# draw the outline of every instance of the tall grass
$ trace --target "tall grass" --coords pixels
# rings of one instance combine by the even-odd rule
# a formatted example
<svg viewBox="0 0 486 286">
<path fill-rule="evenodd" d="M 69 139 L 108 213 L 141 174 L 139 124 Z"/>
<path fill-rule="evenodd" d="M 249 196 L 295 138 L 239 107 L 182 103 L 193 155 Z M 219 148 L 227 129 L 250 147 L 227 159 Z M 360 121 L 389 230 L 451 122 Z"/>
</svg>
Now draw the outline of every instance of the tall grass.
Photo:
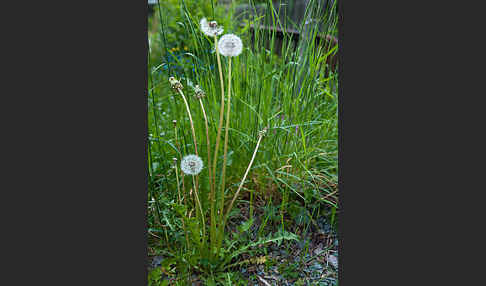
<svg viewBox="0 0 486 286">
<path fill-rule="evenodd" d="M 202 14 L 224 24 L 225 33 L 234 33 L 242 38 L 244 49 L 241 55 L 232 59 L 231 110 L 229 126 L 222 134 L 228 131 L 228 156 L 226 164 L 225 202 L 229 204 L 239 186 L 257 144 L 258 132 L 267 126 L 268 130 L 265 139 L 261 141 L 250 172 L 242 188 L 239 200 L 250 189 L 253 196 L 267 196 L 270 189 L 278 190 L 270 195 L 282 198 L 281 211 L 285 212 L 285 201 L 298 200 L 305 204 L 323 204 L 337 209 L 337 147 L 338 129 L 337 74 L 326 66 L 328 58 L 336 53 L 337 49 L 324 40 L 318 42 L 318 35 L 323 39 L 326 34 L 337 36 L 337 24 L 336 1 L 324 1 L 310 0 L 302 23 L 296 24 L 281 15 L 285 12 L 282 5 L 275 5 L 270 1 L 265 2 L 265 14 L 257 15 L 254 0 L 246 1 L 254 12 L 235 18 L 232 7 L 227 13 L 214 1 L 199 1 L 179 0 L 177 14 L 170 14 L 162 2 L 151 20 L 156 30 L 149 33 L 150 44 L 149 59 L 149 147 L 149 225 L 153 231 L 165 231 L 176 227 L 171 224 L 170 215 L 166 210 L 168 202 L 178 200 L 178 181 L 184 185 L 183 178 L 175 176 L 172 159 L 194 152 L 191 129 L 184 104 L 170 88 L 168 77 L 175 76 L 180 79 L 192 114 L 199 155 L 203 159 L 208 157 L 205 120 L 198 101 L 193 95 L 192 87 L 199 85 L 207 95 L 202 99 L 207 117 L 209 138 L 216 138 L 219 120 L 221 89 L 216 59 L 213 49 L 215 39 L 208 38 L 199 31 L 198 23 Z M 199 193 L 204 212 L 209 209 L 210 178 L 207 163 L 200 175 Z M 283 39 L 279 39 L 275 30 L 252 29 L 261 25 L 281 28 L 284 33 Z M 175 39 L 191 49 L 175 51 L 170 38 Z M 295 27 L 301 35 L 298 44 L 294 44 L 295 37 L 288 30 Z M 228 58 L 221 57 L 223 75 L 228 73 Z M 216 190 L 221 184 L 221 171 L 214 173 Z M 223 152 L 221 143 L 217 163 L 221 165 Z M 176 144 L 173 120 L 177 120 L 176 128 L 178 139 Z M 191 183 L 187 177 L 185 183 L 188 187 Z M 218 165 L 216 170 L 221 170 L 222 166 Z"/>
</svg>

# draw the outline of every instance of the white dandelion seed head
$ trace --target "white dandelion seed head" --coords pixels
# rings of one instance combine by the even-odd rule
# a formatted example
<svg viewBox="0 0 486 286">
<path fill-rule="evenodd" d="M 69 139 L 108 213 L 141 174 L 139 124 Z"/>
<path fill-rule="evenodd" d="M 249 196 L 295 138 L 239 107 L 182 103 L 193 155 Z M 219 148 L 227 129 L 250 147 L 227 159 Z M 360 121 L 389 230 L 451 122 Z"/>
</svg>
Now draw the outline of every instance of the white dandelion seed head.
<svg viewBox="0 0 486 286">
<path fill-rule="evenodd" d="M 216 21 L 214 21 L 208 22 L 206 18 L 202 18 L 200 21 L 200 28 L 202 32 L 206 35 L 211 37 L 222 34 L 223 32 L 223 28 L 219 26 L 218 25 Z"/>
<path fill-rule="evenodd" d="M 239 55 L 242 51 L 242 47 L 243 47 L 241 39 L 237 36 L 233 34 L 224 34 L 220 39 L 218 43 L 218 47 L 219 51 L 223 56 L 230 57 L 235 57 Z"/>
<path fill-rule="evenodd" d="M 191 154 L 192 155 L 187 155 L 182 158 L 181 163 L 181 169 L 185 174 L 190 175 L 196 175 L 200 173 L 203 168 L 203 162 L 201 158 L 199 156 Z"/>
</svg>

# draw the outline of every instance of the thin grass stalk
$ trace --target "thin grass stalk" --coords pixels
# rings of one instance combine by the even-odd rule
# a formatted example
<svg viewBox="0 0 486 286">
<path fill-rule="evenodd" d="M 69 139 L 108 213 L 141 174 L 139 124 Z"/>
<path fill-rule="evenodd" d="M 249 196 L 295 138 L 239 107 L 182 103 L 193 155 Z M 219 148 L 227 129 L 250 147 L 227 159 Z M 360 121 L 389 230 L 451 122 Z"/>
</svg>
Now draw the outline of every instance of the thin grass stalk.
<svg viewBox="0 0 486 286">
<path fill-rule="evenodd" d="M 156 218 L 155 220 L 155 224 L 157 224 L 157 221 L 159 225 L 162 225 L 162 222 L 160 217 L 161 215 L 160 216 L 160 211 L 156 200 L 154 196 L 151 196 L 151 197 L 154 202 L 154 206 L 155 212 L 154 214 Z"/>
<path fill-rule="evenodd" d="M 174 161 L 174 165 L 176 177 L 177 188 L 178 194 L 178 201 L 180 205 L 182 201 L 181 199 L 181 195 L 179 183 L 178 169 L 177 164 L 177 158 L 174 158 L 173 161 Z"/>
<path fill-rule="evenodd" d="M 149 74 L 150 84 L 150 94 L 152 101 L 152 108 L 156 135 L 155 138 L 159 137 L 160 135 L 158 127 L 158 123 L 156 109 L 156 103 L 155 96 L 153 92 L 154 90 L 154 86 L 152 74 L 152 73 L 151 69 L 148 73 Z M 164 148 L 162 148 L 160 144 L 160 140 L 156 140 L 159 152 L 161 153 L 166 157 L 165 151 Z M 167 191 L 169 189 L 168 182 L 167 178 L 165 173 L 163 174 L 166 187 Z M 149 51 L 148 58 L 149 63 L 148 61 L 149 67 L 151 63 L 150 60 L 150 53 Z M 164 165 L 165 167 L 165 163 L 164 161 Z"/>
<path fill-rule="evenodd" d="M 173 120 L 175 136 L 175 140 L 176 146 L 179 152 L 179 158 L 182 162 L 182 152 L 178 138 L 177 125 L 176 126 L 177 122 L 176 120 Z M 183 200 L 183 201 L 186 206 L 186 199 L 187 195 L 185 189 L 183 176 L 185 175 L 183 173 L 181 169 L 182 186 Z M 179 182 L 178 184 L 178 189 L 179 187 Z"/>
<path fill-rule="evenodd" d="M 147 147 L 148 153 L 148 161 L 149 181 L 150 182 L 149 184 L 151 185 L 153 181 L 153 175 L 154 177 L 153 170 L 153 165 L 152 167 L 153 161 L 151 147 L 151 142 L 149 137 L 148 142 L 148 149 Z"/>
<path fill-rule="evenodd" d="M 163 227 L 165 235 L 167 245 L 167 249 L 168 247 L 169 251 L 174 251 L 171 248 L 168 237 L 168 235 L 166 227 L 167 226 L 161 225 Z"/>
<path fill-rule="evenodd" d="M 182 204 L 181 194 L 180 190 L 178 173 L 177 158 L 174 158 L 174 162 L 176 178 L 178 193 L 178 198 L 179 204 Z M 187 232 L 185 227 L 185 223 L 183 218 L 181 218 L 184 234 L 186 241 L 186 247 L 189 248 L 189 241 L 187 236 Z"/>
</svg>

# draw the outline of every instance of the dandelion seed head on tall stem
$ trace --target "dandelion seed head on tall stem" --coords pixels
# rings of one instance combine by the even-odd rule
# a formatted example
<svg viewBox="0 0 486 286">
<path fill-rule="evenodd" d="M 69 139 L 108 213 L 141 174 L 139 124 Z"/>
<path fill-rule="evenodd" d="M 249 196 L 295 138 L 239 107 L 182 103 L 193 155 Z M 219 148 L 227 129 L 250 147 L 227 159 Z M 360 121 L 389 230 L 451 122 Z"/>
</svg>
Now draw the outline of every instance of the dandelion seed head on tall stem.
<svg viewBox="0 0 486 286">
<path fill-rule="evenodd" d="M 216 21 L 212 21 L 208 22 L 206 18 L 202 18 L 200 21 L 200 28 L 203 33 L 208 36 L 213 37 L 219 35 L 223 33 L 223 28 L 218 25 Z"/>
<path fill-rule="evenodd" d="M 241 39 L 237 36 L 233 34 L 224 34 L 220 39 L 218 43 L 218 47 L 219 51 L 223 56 L 230 57 L 235 57 L 239 55 L 242 51 L 242 47 L 243 47 Z"/>
<path fill-rule="evenodd" d="M 181 169 L 185 174 L 190 175 L 196 175 L 200 173 L 203 168 L 203 162 L 202 160 L 199 156 L 191 154 L 183 157 L 181 161 Z"/>
</svg>

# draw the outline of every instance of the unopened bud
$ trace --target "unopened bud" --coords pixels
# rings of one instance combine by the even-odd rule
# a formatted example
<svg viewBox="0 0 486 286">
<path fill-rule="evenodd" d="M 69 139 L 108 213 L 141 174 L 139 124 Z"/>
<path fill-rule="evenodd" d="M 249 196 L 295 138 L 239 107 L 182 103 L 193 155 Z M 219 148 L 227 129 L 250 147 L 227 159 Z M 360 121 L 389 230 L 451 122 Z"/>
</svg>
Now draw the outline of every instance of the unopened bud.
<svg viewBox="0 0 486 286">
<path fill-rule="evenodd" d="M 269 127 L 265 127 L 263 130 L 259 131 L 259 136 L 263 137 L 264 136 L 266 135 L 268 128 Z"/>
<path fill-rule="evenodd" d="M 204 97 L 205 96 L 205 92 L 198 86 L 200 85 L 196 85 L 194 89 L 195 93 L 195 97 L 198 99 L 200 99 Z"/>
</svg>

